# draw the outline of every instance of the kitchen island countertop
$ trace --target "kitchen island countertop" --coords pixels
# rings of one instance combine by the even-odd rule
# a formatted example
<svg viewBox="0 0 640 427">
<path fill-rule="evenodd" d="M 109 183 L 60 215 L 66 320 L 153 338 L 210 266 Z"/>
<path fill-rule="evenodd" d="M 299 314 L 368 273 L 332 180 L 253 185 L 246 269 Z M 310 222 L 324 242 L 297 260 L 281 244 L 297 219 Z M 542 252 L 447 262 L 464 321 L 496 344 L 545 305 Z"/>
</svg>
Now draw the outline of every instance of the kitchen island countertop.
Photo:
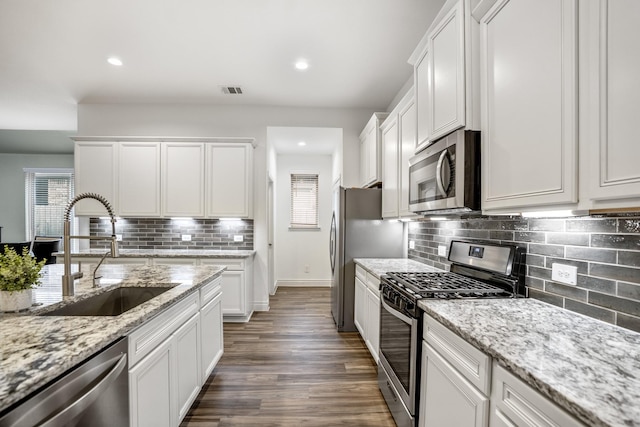
<svg viewBox="0 0 640 427">
<path fill-rule="evenodd" d="M 101 266 L 99 271 L 102 277 L 99 290 L 92 287 L 92 272 L 96 265 L 87 264 L 82 266 L 84 277 L 76 281 L 74 297 L 62 297 L 61 279 L 64 265 L 53 265 L 44 266 L 42 285 L 34 290 L 34 305 L 28 313 L 0 314 L 0 411 L 6 408 L 75 366 L 121 337 L 127 335 L 136 327 L 209 282 L 224 271 L 224 266 L 163 265 L 155 266 L 110 264 Z M 118 316 L 40 316 L 36 315 L 120 286 L 159 286 L 172 287 L 168 291 Z"/>
<path fill-rule="evenodd" d="M 231 250 L 209 249 L 129 249 L 121 248 L 118 255 L 123 258 L 247 258 L 255 255 L 255 250 Z M 76 257 L 102 257 L 108 249 L 93 249 L 80 250 L 71 254 Z M 53 254 L 61 259 L 65 252 L 58 252 Z"/>
</svg>

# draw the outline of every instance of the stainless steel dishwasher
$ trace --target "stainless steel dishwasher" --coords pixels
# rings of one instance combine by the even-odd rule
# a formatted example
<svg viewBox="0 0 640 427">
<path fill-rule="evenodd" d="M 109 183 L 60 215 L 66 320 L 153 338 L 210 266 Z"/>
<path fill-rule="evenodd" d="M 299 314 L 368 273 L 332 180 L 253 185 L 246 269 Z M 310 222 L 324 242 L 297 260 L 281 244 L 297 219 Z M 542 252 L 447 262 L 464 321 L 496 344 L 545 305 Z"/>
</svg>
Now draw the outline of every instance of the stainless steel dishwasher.
<svg viewBox="0 0 640 427">
<path fill-rule="evenodd" d="M 128 376 L 127 339 L 123 338 L 69 371 L 7 410 L 7 412 L 0 414 L 0 427 L 44 426 L 48 427 L 67 426 L 129 426 L 129 399 Z"/>
</svg>

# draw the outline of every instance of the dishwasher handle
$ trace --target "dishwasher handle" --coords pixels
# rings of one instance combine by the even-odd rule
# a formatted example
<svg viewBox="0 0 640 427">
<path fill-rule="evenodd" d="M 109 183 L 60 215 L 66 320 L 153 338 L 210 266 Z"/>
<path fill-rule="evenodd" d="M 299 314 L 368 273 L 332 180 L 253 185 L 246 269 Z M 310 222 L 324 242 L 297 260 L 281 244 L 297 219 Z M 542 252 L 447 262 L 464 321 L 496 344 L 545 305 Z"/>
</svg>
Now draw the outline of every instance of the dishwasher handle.
<svg viewBox="0 0 640 427">
<path fill-rule="evenodd" d="M 95 374 L 91 371 L 84 375 L 94 375 L 98 378 L 102 377 L 91 389 L 75 400 L 72 404 L 53 415 L 40 425 L 42 427 L 59 427 L 67 425 L 69 421 L 81 413 L 88 407 L 112 384 L 125 368 L 127 364 L 127 354 L 125 353 L 113 358 L 100 365 L 102 372 Z M 57 392 L 51 397 L 55 400 L 56 395 L 65 396 L 72 396 L 81 392 L 83 384 L 78 385 L 73 382 L 55 391 Z M 105 373 L 116 359 L 115 365 L 109 371 Z"/>
</svg>

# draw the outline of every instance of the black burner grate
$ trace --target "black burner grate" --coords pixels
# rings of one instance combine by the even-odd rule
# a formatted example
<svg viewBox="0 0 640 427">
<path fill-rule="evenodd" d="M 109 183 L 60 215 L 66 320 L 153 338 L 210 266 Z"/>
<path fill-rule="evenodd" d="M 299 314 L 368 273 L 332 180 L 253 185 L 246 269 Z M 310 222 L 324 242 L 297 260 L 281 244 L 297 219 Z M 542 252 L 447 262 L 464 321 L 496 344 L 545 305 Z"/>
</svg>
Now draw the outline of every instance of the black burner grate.
<svg viewBox="0 0 640 427">
<path fill-rule="evenodd" d="M 463 295 L 471 297 L 486 297 L 500 295 L 505 293 L 504 289 L 456 273 L 448 272 L 399 272 L 401 273 L 389 272 L 387 277 L 398 284 L 402 286 L 411 293 L 419 297 L 433 297 L 435 293 L 445 298 L 447 294 L 454 294 Z"/>
</svg>

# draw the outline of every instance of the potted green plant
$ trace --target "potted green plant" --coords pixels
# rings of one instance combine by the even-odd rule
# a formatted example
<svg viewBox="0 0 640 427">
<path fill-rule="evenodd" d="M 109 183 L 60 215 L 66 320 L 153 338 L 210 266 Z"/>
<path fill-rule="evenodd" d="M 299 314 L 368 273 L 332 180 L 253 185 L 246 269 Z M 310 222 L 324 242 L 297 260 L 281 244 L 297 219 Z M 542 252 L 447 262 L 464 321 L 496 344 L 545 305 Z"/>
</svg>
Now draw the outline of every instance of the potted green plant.
<svg viewBox="0 0 640 427">
<path fill-rule="evenodd" d="M 39 262 L 29 254 L 28 248 L 24 248 L 22 254 L 18 254 L 14 249 L 5 245 L 4 250 L 0 255 L 0 311 L 17 311 L 29 308 L 32 304 L 32 288 L 38 286 L 42 268 L 45 264 L 45 259 Z"/>
</svg>

